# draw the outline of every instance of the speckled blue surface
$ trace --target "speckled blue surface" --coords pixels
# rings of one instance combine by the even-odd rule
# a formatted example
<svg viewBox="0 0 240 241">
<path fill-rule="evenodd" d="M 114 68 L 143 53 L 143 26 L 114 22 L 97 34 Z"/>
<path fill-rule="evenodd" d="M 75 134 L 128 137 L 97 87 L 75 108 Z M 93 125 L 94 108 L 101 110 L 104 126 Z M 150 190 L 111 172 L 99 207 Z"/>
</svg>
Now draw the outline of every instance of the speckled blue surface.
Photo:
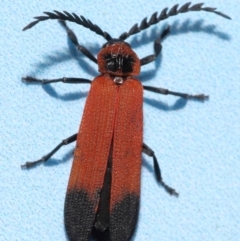
<svg viewBox="0 0 240 241">
<path fill-rule="evenodd" d="M 232 22 L 211 13 L 199 12 L 182 14 L 168 19 L 128 39 L 140 57 L 151 54 L 153 50 L 152 43 L 167 25 L 172 25 L 172 33 L 164 40 L 162 54 L 155 63 L 143 67 L 140 79 L 144 84 L 161 87 L 180 92 L 210 94 L 210 100 L 202 103 L 146 92 L 144 103 L 144 140 L 155 152 L 160 163 L 164 180 L 180 192 L 179 198 L 170 197 L 154 180 L 151 158 L 144 156 L 142 172 L 142 186 L 140 215 L 134 241 L 191 241 L 208 240 L 237 241 L 240 236 L 240 152 L 239 148 L 240 132 L 240 44 L 239 0 L 228 3 L 222 0 L 208 0 L 205 5 L 211 7 L 215 7 L 232 17 Z M 63 209 L 65 193 L 72 161 L 73 144 L 63 148 L 46 164 L 28 171 L 21 170 L 19 166 L 27 161 L 35 160 L 48 152 L 63 139 L 77 132 L 89 87 L 88 85 L 65 85 L 60 83 L 42 87 L 38 85 L 26 85 L 21 82 L 21 76 L 31 75 L 41 78 L 56 78 L 66 76 L 87 78 L 91 79 L 98 74 L 96 65 L 78 53 L 68 40 L 65 33 L 57 21 L 48 21 L 39 24 L 29 31 L 21 32 L 22 28 L 31 21 L 33 16 L 39 16 L 43 11 L 64 10 L 85 16 L 115 37 L 128 30 L 134 23 L 140 23 L 143 18 L 166 7 L 172 7 L 177 0 L 159 1 L 155 0 L 109 1 L 64 1 L 60 0 L 44 1 L 23 1 L 14 4 L 10 1 L 1 0 L 0 41 L 1 50 L 0 59 L 1 76 L 0 85 L 0 137 L 0 240 L 9 241 L 40 241 L 67 240 L 63 223 Z M 89 30 L 75 24 L 69 24 L 79 38 L 79 41 L 96 55 L 105 40 Z M 178 1 L 181 5 L 186 2 Z"/>
</svg>

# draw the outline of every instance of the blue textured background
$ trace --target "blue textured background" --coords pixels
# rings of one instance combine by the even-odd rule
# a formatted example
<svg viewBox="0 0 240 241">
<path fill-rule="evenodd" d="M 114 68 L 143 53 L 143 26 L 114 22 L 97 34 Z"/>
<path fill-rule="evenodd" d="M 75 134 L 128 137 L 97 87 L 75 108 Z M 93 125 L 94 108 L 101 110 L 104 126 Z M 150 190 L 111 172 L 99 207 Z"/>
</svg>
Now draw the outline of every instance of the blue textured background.
<svg viewBox="0 0 240 241">
<path fill-rule="evenodd" d="M 145 92 L 144 113 L 144 140 L 155 151 L 161 166 L 164 180 L 181 193 L 178 199 L 167 195 L 163 189 L 156 184 L 153 174 L 151 158 L 143 156 L 141 205 L 138 225 L 133 241 L 170 241 L 188 241 L 211 240 L 237 241 L 240 236 L 240 112 L 240 44 L 239 0 L 228 2 L 221 0 L 208 0 L 205 5 L 216 8 L 232 17 L 232 22 L 211 13 L 200 12 L 188 13 L 172 17 L 155 26 L 128 39 L 141 58 L 153 52 L 153 42 L 167 24 L 172 25 L 172 32 L 163 43 L 163 52 L 156 62 L 143 67 L 140 79 L 147 85 L 158 86 L 181 92 L 210 94 L 210 100 L 204 103 L 183 100 L 175 97 L 158 95 L 150 92 Z M 63 224 L 63 209 L 65 193 L 72 161 L 73 144 L 63 148 L 45 165 L 26 171 L 20 169 L 20 164 L 39 158 L 50 150 L 63 139 L 75 133 L 78 129 L 89 85 L 66 85 L 60 83 L 42 87 L 38 85 L 27 85 L 21 82 L 21 76 L 32 75 L 41 78 L 54 78 L 66 76 L 92 78 L 97 75 L 97 66 L 77 52 L 67 39 L 65 32 L 56 21 L 47 21 L 26 32 L 20 31 L 23 27 L 44 11 L 65 10 L 85 16 L 115 37 L 154 12 L 174 5 L 177 0 L 159 1 L 155 0 L 107 1 L 65 1 L 61 0 L 43 1 L 29 1 L 23 0 L 17 4 L 10 1 L 1 0 L 0 41 L 1 50 L 0 59 L 1 76 L 0 85 L 0 140 L 0 240 L 9 241 L 38 241 L 67 240 Z M 105 40 L 84 28 L 75 24 L 69 24 L 78 36 L 80 42 L 96 55 Z M 186 2 L 181 0 L 181 5 Z"/>
</svg>

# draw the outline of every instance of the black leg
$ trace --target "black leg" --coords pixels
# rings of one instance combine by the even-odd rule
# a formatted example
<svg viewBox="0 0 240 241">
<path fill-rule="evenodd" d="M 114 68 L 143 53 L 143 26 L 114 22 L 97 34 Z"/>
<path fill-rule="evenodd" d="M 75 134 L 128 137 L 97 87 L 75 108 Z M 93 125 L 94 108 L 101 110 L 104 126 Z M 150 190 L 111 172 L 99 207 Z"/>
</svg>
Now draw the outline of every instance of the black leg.
<svg viewBox="0 0 240 241">
<path fill-rule="evenodd" d="M 26 82 L 33 83 L 47 84 L 59 82 L 74 84 L 78 84 L 91 83 L 91 80 L 82 78 L 72 78 L 66 77 L 55 79 L 39 79 L 29 76 L 25 76 L 27 77 L 22 77 L 22 80 Z"/>
<path fill-rule="evenodd" d="M 161 94 L 168 95 L 172 95 L 180 97 L 187 99 L 194 99 L 202 101 L 206 100 L 210 97 L 207 95 L 201 94 L 195 95 L 191 95 L 186 93 L 174 92 L 167 89 L 160 88 L 149 86 L 143 86 L 144 90 L 146 90 Z"/>
<path fill-rule="evenodd" d="M 172 188 L 170 187 L 166 184 L 165 183 L 162 179 L 161 172 L 158 162 L 153 150 L 148 146 L 144 143 L 143 144 L 143 149 L 142 151 L 149 156 L 153 158 L 154 166 L 155 175 L 157 180 L 164 188 L 170 195 L 174 195 L 174 196 L 178 197 L 179 194 Z"/>
<path fill-rule="evenodd" d="M 145 65 L 152 62 L 157 58 L 160 53 L 162 49 L 161 41 L 165 38 L 168 33 L 169 35 L 170 29 L 169 25 L 162 33 L 159 38 L 155 40 L 154 45 L 154 54 L 152 55 L 147 56 L 143 58 L 140 60 L 141 64 L 141 66 Z"/>
<path fill-rule="evenodd" d="M 62 141 L 62 142 L 57 145 L 53 150 L 44 156 L 40 159 L 36 161 L 31 162 L 27 162 L 23 165 L 21 165 L 21 168 L 25 169 L 30 168 L 36 165 L 37 164 L 45 162 L 51 158 L 63 145 L 67 145 L 75 141 L 76 141 L 77 137 L 77 133 L 63 140 Z"/>
<path fill-rule="evenodd" d="M 92 53 L 83 46 L 79 44 L 76 36 L 72 30 L 68 27 L 65 21 L 61 20 L 59 20 L 60 23 L 64 28 L 67 32 L 68 36 L 73 43 L 77 48 L 80 51 L 87 57 L 95 63 L 97 63 L 97 59 L 92 55 Z"/>
</svg>

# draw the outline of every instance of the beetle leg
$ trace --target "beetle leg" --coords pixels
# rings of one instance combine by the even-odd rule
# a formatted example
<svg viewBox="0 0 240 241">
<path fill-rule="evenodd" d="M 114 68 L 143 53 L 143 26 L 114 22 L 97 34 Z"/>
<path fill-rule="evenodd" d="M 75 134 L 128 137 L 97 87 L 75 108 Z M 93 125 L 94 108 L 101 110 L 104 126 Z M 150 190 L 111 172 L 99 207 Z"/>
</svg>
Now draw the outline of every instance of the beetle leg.
<svg viewBox="0 0 240 241">
<path fill-rule="evenodd" d="M 143 86 L 144 89 L 150 91 L 161 94 L 168 95 L 172 95 L 184 98 L 185 99 L 194 99 L 202 101 L 209 99 L 209 96 L 207 95 L 202 94 L 194 95 L 189 95 L 191 94 L 177 92 L 171 91 L 167 89 L 160 88 L 149 86 Z"/>
<path fill-rule="evenodd" d="M 82 78 L 72 78 L 66 77 L 55 79 L 39 79 L 29 76 L 25 76 L 27 77 L 22 77 L 22 80 L 26 82 L 32 83 L 47 84 L 59 82 L 74 84 L 78 84 L 91 83 L 91 80 Z"/>
<path fill-rule="evenodd" d="M 80 52 L 81 52 L 87 57 L 95 63 L 97 63 L 97 60 L 90 51 L 85 48 L 84 46 L 80 45 L 75 34 L 67 25 L 65 21 L 61 20 L 59 20 L 60 23 L 64 28 L 67 32 L 68 36 L 70 39 Z"/>
<path fill-rule="evenodd" d="M 21 165 L 21 168 L 25 169 L 30 168 L 36 165 L 37 164 L 44 162 L 45 162 L 51 158 L 63 145 L 67 145 L 75 141 L 76 141 L 77 137 L 77 133 L 63 140 L 62 141 L 62 142 L 57 145 L 52 151 L 45 155 L 40 159 L 36 161 L 31 162 L 27 162 L 23 165 Z"/>
<path fill-rule="evenodd" d="M 140 60 L 141 66 L 145 65 L 152 62 L 158 57 L 161 52 L 162 48 L 161 41 L 165 38 L 168 33 L 169 35 L 170 30 L 170 26 L 168 26 L 162 33 L 159 38 L 157 38 L 154 42 L 154 51 L 155 53 L 151 55 L 149 55 L 145 57 Z"/>
<path fill-rule="evenodd" d="M 161 172 L 158 162 L 153 150 L 148 146 L 144 143 L 143 142 L 143 147 L 142 152 L 143 152 L 149 156 L 153 158 L 154 166 L 155 175 L 157 180 L 164 188 L 170 195 L 174 195 L 174 196 L 178 197 L 179 194 L 172 188 L 166 184 L 165 183 L 162 179 Z"/>
</svg>

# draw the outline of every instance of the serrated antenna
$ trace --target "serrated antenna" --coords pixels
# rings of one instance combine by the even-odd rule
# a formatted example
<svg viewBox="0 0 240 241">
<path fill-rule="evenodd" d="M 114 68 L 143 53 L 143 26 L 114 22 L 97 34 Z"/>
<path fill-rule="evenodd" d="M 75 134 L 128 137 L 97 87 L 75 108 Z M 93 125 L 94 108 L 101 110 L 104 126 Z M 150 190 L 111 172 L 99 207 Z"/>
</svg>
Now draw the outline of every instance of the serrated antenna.
<svg viewBox="0 0 240 241">
<path fill-rule="evenodd" d="M 200 3 L 193 5 L 190 8 L 191 2 L 188 2 L 178 9 L 179 4 L 174 5 L 168 12 L 168 8 L 163 9 L 158 17 L 158 12 L 153 13 L 148 22 L 147 19 L 148 18 L 144 18 L 141 23 L 139 27 L 138 24 L 133 25 L 131 29 L 127 32 L 122 33 L 119 38 L 120 40 L 124 40 L 127 38 L 131 35 L 133 35 L 145 29 L 146 29 L 152 25 L 156 24 L 161 21 L 166 19 L 172 16 L 174 16 L 180 13 L 185 13 L 191 11 L 204 11 L 214 13 L 228 19 L 232 19 L 224 13 L 217 11 L 216 12 L 216 8 L 208 7 L 202 7 L 204 3 Z"/>
<path fill-rule="evenodd" d="M 108 41 L 112 39 L 110 35 L 111 34 L 109 34 L 101 29 L 98 25 L 92 23 L 90 20 L 86 19 L 82 16 L 78 16 L 74 13 L 71 14 L 66 11 L 61 12 L 54 10 L 54 14 L 53 12 L 45 12 L 43 13 L 47 16 L 41 16 L 33 17 L 38 20 L 36 20 L 32 22 L 22 29 L 24 31 L 31 28 L 37 24 L 42 21 L 49 20 L 56 20 L 54 19 L 60 20 L 74 22 L 85 27 L 89 29 L 97 34 L 102 36 Z"/>
</svg>

